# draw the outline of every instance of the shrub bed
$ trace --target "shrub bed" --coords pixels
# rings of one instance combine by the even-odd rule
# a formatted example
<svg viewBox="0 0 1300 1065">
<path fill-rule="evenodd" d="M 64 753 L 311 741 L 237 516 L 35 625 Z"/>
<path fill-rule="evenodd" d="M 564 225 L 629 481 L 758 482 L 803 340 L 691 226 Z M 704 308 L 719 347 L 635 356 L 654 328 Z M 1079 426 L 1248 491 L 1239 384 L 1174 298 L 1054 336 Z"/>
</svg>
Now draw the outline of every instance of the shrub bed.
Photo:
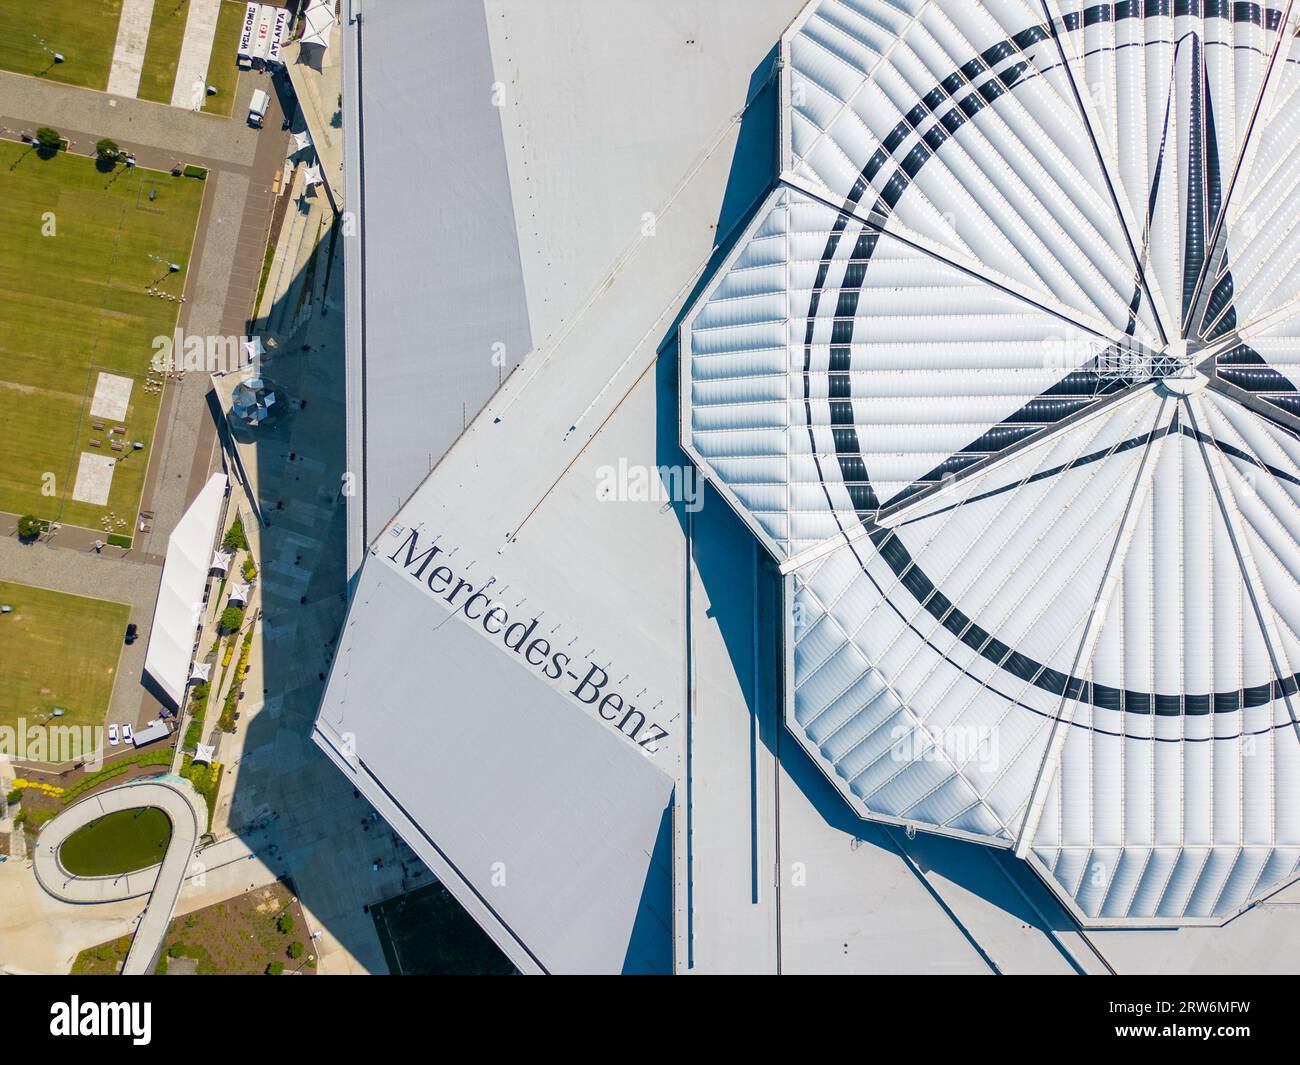
<svg viewBox="0 0 1300 1065">
<path fill-rule="evenodd" d="M 115 762 L 101 770 L 83 778 L 62 796 L 63 804 L 68 804 L 98 785 L 124 773 L 133 766 L 160 766 L 171 765 L 172 753 L 170 749 L 141 752 Z"/>
<path fill-rule="evenodd" d="M 241 643 L 240 654 L 232 684 L 223 705 L 223 709 L 218 724 L 222 731 L 233 732 L 236 719 L 238 702 L 243 682 L 247 673 L 254 629 L 250 626 Z"/>
<path fill-rule="evenodd" d="M 180 775 L 191 783 L 197 793 L 203 797 L 208 809 L 208 820 L 207 829 L 210 831 L 223 768 L 220 762 L 209 765 L 200 763 L 196 765 L 190 755 L 184 755 Z"/>
</svg>

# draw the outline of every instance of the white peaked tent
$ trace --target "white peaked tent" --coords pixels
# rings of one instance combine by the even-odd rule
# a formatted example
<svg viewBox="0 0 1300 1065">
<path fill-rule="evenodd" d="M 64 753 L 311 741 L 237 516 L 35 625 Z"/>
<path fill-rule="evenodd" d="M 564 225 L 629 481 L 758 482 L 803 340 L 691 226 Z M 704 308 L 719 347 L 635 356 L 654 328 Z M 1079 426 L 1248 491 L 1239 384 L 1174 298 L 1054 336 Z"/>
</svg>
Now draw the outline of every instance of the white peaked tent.
<svg viewBox="0 0 1300 1065">
<path fill-rule="evenodd" d="M 326 0 L 312 0 L 305 13 L 301 43 L 305 45 L 313 45 L 325 48 L 329 46 L 330 33 L 335 23 L 333 5 Z"/>
<path fill-rule="evenodd" d="M 211 765 L 215 758 L 215 745 L 207 745 L 198 743 L 192 760 L 193 764 L 206 764 Z"/>
<path fill-rule="evenodd" d="M 810 5 L 782 39 L 782 179 L 682 326 L 682 443 L 781 565 L 786 580 L 787 722 L 858 814 L 1015 850 L 1087 925 L 1219 924 L 1296 878 L 1300 855 L 1300 337 L 1300 41 L 1265 4 L 1098 4 L 1090 0 L 828 0 Z"/>
<path fill-rule="evenodd" d="M 246 604 L 250 587 L 248 583 L 238 582 L 231 587 L 228 598 L 229 604 Z"/>
<path fill-rule="evenodd" d="M 209 680 L 212 667 L 212 662 L 200 662 L 196 661 L 192 663 L 189 678 L 190 682 L 204 682 Z"/>
<path fill-rule="evenodd" d="M 202 601 L 214 544 L 219 531 L 227 483 L 226 474 L 214 473 L 173 530 L 169 538 L 145 662 L 145 670 L 176 706 L 180 705 L 189 675 L 193 647 L 198 628 Z"/>
<path fill-rule="evenodd" d="M 306 187 L 310 188 L 322 182 L 321 171 L 319 165 L 314 164 L 304 169 L 304 182 Z"/>
<path fill-rule="evenodd" d="M 292 152 L 296 152 L 305 150 L 311 147 L 313 143 L 309 132 L 305 129 L 302 131 L 291 134 Z"/>
<path fill-rule="evenodd" d="M 234 553 L 219 548 L 214 554 L 210 568 L 223 574 L 227 571 L 230 564 L 234 557 Z"/>
</svg>

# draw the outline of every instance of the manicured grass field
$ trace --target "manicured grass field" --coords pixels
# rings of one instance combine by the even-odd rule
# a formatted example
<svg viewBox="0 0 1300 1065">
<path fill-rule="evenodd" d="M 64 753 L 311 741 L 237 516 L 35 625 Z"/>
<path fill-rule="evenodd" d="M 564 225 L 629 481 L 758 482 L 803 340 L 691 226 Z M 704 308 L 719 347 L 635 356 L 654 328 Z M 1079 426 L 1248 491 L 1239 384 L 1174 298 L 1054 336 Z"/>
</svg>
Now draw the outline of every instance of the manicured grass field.
<svg viewBox="0 0 1300 1065">
<path fill-rule="evenodd" d="M 131 535 L 144 483 L 161 398 L 143 387 L 155 351 L 154 338 L 172 336 L 180 304 L 145 292 L 151 286 L 176 296 L 181 295 L 205 182 L 137 168 L 105 175 L 90 158 L 63 153 L 46 160 L 26 145 L 0 141 L 0 420 L 5 460 L 0 466 L 0 510 L 35 515 L 93 529 Z M 135 379 L 125 419 L 124 452 L 111 452 L 108 433 L 91 429 L 90 405 L 100 370 Z M 117 458 L 106 507 L 71 499 L 82 451 Z M 110 530 L 103 523 L 110 512 L 118 516 Z M 170 261 L 183 266 L 177 274 L 167 271 Z M 144 450 L 131 450 L 130 440 L 144 442 Z"/>
<path fill-rule="evenodd" d="M 203 111 L 229 117 L 232 112 L 237 90 L 239 70 L 236 65 L 236 53 L 246 5 L 238 0 L 223 0 L 219 12 L 214 42 L 206 77 L 207 85 L 217 87 L 217 95 L 205 97 Z"/>
<path fill-rule="evenodd" d="M 122 0 L 0 0 L 0 68 L 24 74 L 41 76 L 50 80 L 102 90 L 106 87 L 120 18 Z M 49 52 L 58 52 L 66 58 L 60 65 L 54 63 Z"/>
<path fill-rule="evenodd" d="M 137 97 L 170 105 L 176 71 L 190 6 L 187 0 L 156 0 L 153 10 Z"/>
<path fill-rule="evenodd" d="M 103 726 L 107 712 L 130 611 L 128 605 L 0 581 L 0 602 L 14 607 L 12 613 L 0 615 L 0 724 L 13 726 L 22 717 L 29 725 L 58 706 L 66 711 L 59 724 Z"/>
<path fill-rule="evenodd" d="M 64 843 L 59 853 L 60 860 L 69 873 L 81 876 L 110 876 L 142 869 L 161 862 L 171 836 L 171 824 L 165 813 L 157 808 L 149 807 L 110 813 L 77 830 Z"/>
</svg>

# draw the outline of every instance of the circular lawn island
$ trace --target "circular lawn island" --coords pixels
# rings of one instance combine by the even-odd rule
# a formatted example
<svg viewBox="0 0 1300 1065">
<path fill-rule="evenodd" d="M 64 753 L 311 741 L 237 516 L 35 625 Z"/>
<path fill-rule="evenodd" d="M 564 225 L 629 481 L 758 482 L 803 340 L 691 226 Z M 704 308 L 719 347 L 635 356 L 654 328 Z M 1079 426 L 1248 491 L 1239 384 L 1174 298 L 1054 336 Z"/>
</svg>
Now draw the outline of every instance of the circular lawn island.
<svg viewBox="0 0 1300 1065">
<path fill-rule="evenodd" d="M 64 842 L 59 853 L 60 862 L 69 873 L 79 876 L 111 876 L 136 871 L 162 862 L 171 836 L 171 823 L 166 814 L 156 807 L 145 807 L 111 813 L 78 829 Z"/>
</svg>

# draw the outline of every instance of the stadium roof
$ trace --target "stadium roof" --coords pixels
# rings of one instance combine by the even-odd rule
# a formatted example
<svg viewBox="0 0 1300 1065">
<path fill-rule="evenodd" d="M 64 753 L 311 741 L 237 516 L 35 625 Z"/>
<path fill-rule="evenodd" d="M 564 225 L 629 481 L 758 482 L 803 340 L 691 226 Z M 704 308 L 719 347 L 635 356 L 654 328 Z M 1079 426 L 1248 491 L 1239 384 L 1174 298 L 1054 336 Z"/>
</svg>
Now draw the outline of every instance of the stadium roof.
<svg viewBox="0 0 1300 1065">
<path fill-rule="evenodd" d="M 741 0 L 462 5 L 448 18 L 371 0 L 341 18 L 350 201 L 364 172 L 368 197 L 443 204 L 439 244 L 374 210 L 347 249 L 349 463 L 370 444 L 369 494 L 348 499 L 359 569 L 314 738 L 523 971 L 829 972 L 1158 972 L 1293 968 L 1294 905 L 1257 906 L 1224 928 L 1078 930 L 1084 906 L 1052 876 L 1005 788 L 964 816 L 952 802 L 995 757 L 1043 809 L 1036 822 L 1112 833 L 1112 798 L 1133 799 L 1136 779 L 1112 789 L 1090 747 L 1103 748 L 1113 691 L 1168 694 L 1128 683 L 1144 664 L 1104 658 L 1133 617 L 1098 616 L 1091 655 L 1056 653 L 1045 624 L 1079 647 L 1080 589 L 1106 571 L 1120 603 L 1146 580 L 1199 621 L 1149 612 L 1151 662 L 1191 674 L 1214 642 L 1212 693 L 1230 672 L 1228 637 L 1264 633 L 1244 574 L 1232 614 L 1188 595 L 1201 564 L 1228 596 L 1221 546 L 1245 526 L 1213 505 L 1184 513 L 1183 476 L 1218 488 L 1237 459 L 1188 428 L 1190 414 L 1258 418 L 1253 449 L 1291 446 L 1283 388 L 1224 399 L 1229 360 L 1199 393 L 1182 373 L 1192 353 L 1158 341 L 1164 309 L 1124 288 L 1127 248 L 1110 195 L 1116 169 L 1075 151 L 1051 171 L 1077 197 L 1102 197 L 1091 237 L 1043 191 L 1082 244 L 1039 238 L 1061 264 L 1045 280 L 1008 259 L 989 266 L 975 253 L 967 200 L 943 203 L 963 246 L 900 222 L 924 183 L 957 161 L 914 105 L 936 82 L 916 67 L 864 112 L 905 161 L 876 182 L 911 181 L 884 213 L 835 191 L 828 160 L 870 146 L 819 142 L 887 51 L 895 67 L 916 51 L 947 85 L 958 64 L 981 86 L 955 96 L 975 116 L 954 137 L 1016 121 L 1040 72 L 1006 73 L 1023 60 L 988 39 L 1032 41 L 1042 5 Z M 886 732 L 928 707 L 971 708 L 970 730 L 897 732 L 908 773 L 859 797 L 810 735 L 849 708 L 872 714 L 875 683 L 911 703 Z M 1190 862 L 1207 804 L 1170 802 L 1171 753 L 1194 770 L 1214 742 L 1152 741 L 1151 807 L 1124 800 L 1125 833 L 1152 809 L 1161 817 L 1150 879 L 1171 852 Z M 502 332 L 480 295 L 533 346 L 475 418 L 476 360 Z M 1236 795 L 1213 779 L 1213 816 L 1236 805 L 1251 831 L 1283 808 L 1256 802 L 1261 767 L 1285 768 L 1267 731 Z M 991 661 L 979 630 L 1064 675 L 1059 694 L 1020 677 L 1021 660 Z M 477 98 L 445 107 L 425 72 L 447 51 Z M 1065 693 L 1086 745 L 1062 741 L 1057 775 L 1039 772 Z M 924 44 L 951 19 L 989 22 L 1002 24 L 967 50 Z M 907 343 L 925 373 L 860 368 Z M 1141 716 L 1157 729 L 1227 725 L 1226 715 Z M 990 180 L 1013 182 L 1033 156 L 984 156 Z M 927 611 L 953 594 L 972 623 L 953 632 Z M 414 138 L 430 164 L 389 173 L 401 137 Z M 839 447 L 853 431 L 867 477 L 843 473 Z M 973 547 L 984 551 L 986 587 L 957 571 Z M 817 143 L 816 173 L 795 174 L 793 147 Z M 817 299 L 806 406 L 802 365 L 813 291 Z M 1164 547 L 1175 502 L 1189 549 Z M 986 238 L 1025 241 L 1026 229 L 1003 219 Z M 990 696 L 1013 687 L 1024 695 L 1000 717 Z M 1119 565 L 1114 510 L 1132 531 Z M 480 107 L 483 85 L 502 87 L 500 108 Z M 1103 491 L 1150 478 L 1146 496 Z M 1034 786 L 1058 778 L 1074 789 L 1059 796 Z M 903 793 L 920 785 L 927 822 Z M 1259 854 L 1233 856 L 1239 881 Z M 1107 264 L 1085 287 L 1064 279 Z M 985 427 L 998 450 L 970 448 Z M 916 560 L 897 576 L 898 543 Z M 868 390 L 904 385 L 896 403 Z M 1168 26 L 1143 24 L 1153 49 Z M 1163 649 L 1189 633 L 1177 660 Z"/>
<path fill-rule="evenodd" d="M 479 4 L 414 4 L 349 0 L 342 33 L 344 170 L 350 241 L 345 262 L 346 335 L 349 352 L 347 390 L 347 460 L 355 506 L 348 507 L 348 553 L 350 577 L 375 538 L 533 344 L 500 116 L 491 91 L 494 80 L 485 13 Z"/>
<path fill-rule="evenodd" d="M 534 678 L 533 634 L 517 655 L 502 649 L 397 566 L 387 567 L 387 551 L 364 569 L 340 643 L 348 668 L 332 682 L 329 702 L 317 720 L 316 735 L 326 753 L 420 852 L 441 882 L 456 890 L 463 903 L 524 972 L 665 972 L 672 966 L 668 939 L 638 930 L 638 922 L 662 929 L 671 923 L 671 880 L 666 823 L 673 780 L 608 728 L 593 728 L 579 708 Z M 383 642 L 373 637 L 395 611 L 408 621 Z M 393 655 L 430 664 L 430 669 L 391 669 Z M 495 625 L 482 602 L 469 612 L 481 611 L 489 630 Z M 427 708 L 415 717 L 399 716 L 405 707 Z M 391 539 L 399 560 L 404 536 Z M 509 632 L 504 611 L 498 617 L 501 633 Z"/>
<path fill-rule="evenodd" d="M 1292 382 L 1300 357 L 1300 57 L 1291 4 L 1030 2 L 1022 0 L 824 0 L 810 5 L 782 39 L 782 178 L 681 328 L 683 444 L 781 565 L 787 593 L 787 723 L 859 815 L 987 842 L 1028 858 L 1083 923 L 1127 925 L 1220 923 L 1294 878 L 1300 856 L 1300 744 L 1296 719 L 1300 656 L 1300 399 Z"/>
</svg>

